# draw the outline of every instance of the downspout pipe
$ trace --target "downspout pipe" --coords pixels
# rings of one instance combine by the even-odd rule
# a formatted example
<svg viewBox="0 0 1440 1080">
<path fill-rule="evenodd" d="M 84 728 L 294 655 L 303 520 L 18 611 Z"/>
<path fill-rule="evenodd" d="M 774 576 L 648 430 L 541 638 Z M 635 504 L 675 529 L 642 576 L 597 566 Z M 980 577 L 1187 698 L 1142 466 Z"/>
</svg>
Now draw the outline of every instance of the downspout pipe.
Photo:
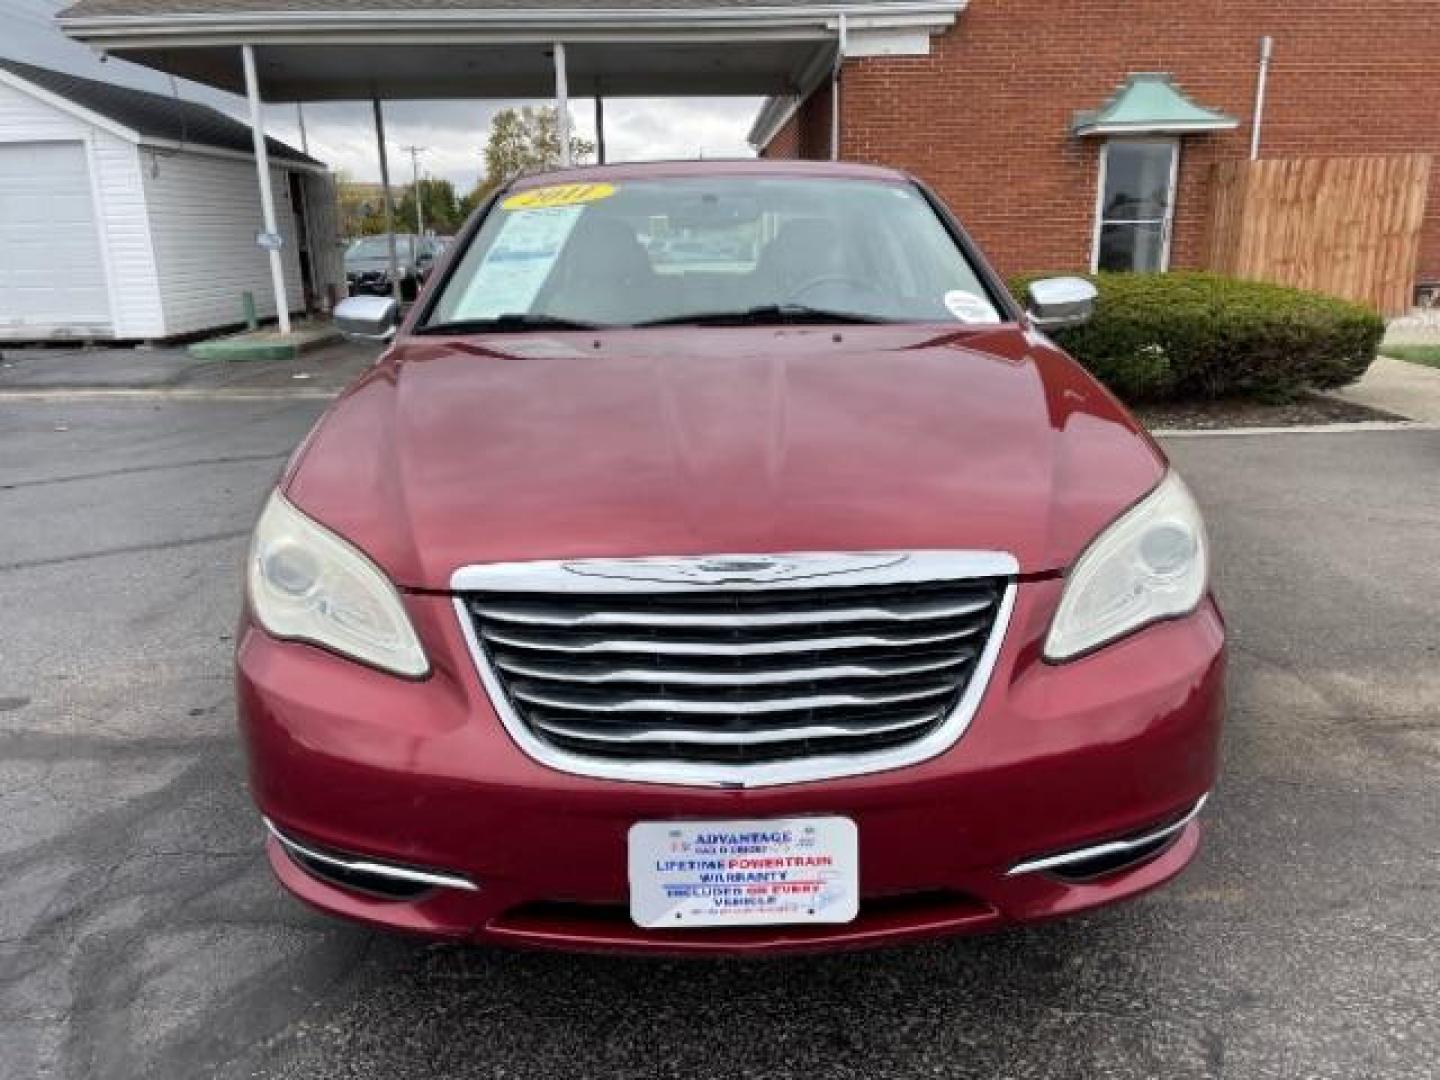
<svg viewBox="0 0 1440 1080">
<path fill-rule="evenodd" d="M 1269 70 L 1273 51 L 1273 37 L 1266 35 L 1260 39 L 1260 54 L 1251 135 L 1250 160 L 1258 160 L 1260 149 L 1262 125 Z"/>
<path fill-rule="evenodd" d="M 840 90 L 841 74 L 847 47 L 847 15 L 842 11 L 838 16 L 838 30 L 836 54 L 831 76 L 831 103 L 830 160 L 834 161 L 839 159 L 841 130 L 840 125 Z"/>
</svg>

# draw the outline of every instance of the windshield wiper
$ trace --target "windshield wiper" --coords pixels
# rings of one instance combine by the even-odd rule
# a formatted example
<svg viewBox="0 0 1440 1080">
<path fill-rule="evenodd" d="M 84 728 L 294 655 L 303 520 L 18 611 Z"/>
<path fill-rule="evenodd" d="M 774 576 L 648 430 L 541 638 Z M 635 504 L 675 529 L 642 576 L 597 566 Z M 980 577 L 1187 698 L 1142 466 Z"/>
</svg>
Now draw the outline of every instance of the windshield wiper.
<svg viewBox="0 0 1440 1080">
<path fill-rule="evenodd" d="M 879 324 L 893 321 L 861 313 L 827 309 L 798 304 L 787 303 L 758 305 L 747 309 L 700 312 L 643 321 L 628 325 L 638 328 L 677 325 L 717 325 L 823 324 L 832 323 L 855 324 Z M 612 325 L 572 319 L 540 313 L 506 313 L 490 318 L 464 319 L 428 324 L 414 331 L 421 335 L 523 332 L 537 330 L 563 330 L 586 331 L 627 328 L 627 324 Z"/>
<path fill-rule="evenodd" d="M 422 335 L 441 335 L 498 332 L 523 332 L 535 330 L 570 330 L 583 331 L 609 328 L 602 324 L 571 319 L 539 313 L 505 313 L 492 318 L 463 319 L 429 324 L 418 328 L 415 332 Z"/>
<path fill-rule="evenodd" d="M 651 327 L 671 325 L 743 325 L 840 323 L 847 324 L 884 324 L 892 320 L 857 312 L 828 309 L 793 303 L 774 303 L 755 306 L 747 309 L 692 313 L 635 323 L 639 327 Z"/>
</svg>

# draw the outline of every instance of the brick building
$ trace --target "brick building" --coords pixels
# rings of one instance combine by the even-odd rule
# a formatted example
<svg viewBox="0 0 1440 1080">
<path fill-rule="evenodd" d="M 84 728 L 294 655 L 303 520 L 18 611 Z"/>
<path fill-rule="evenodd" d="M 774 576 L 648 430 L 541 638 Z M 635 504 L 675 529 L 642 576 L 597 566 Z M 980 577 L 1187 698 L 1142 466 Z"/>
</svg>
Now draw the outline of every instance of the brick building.
<svg viewBox="0 0 1440 1080">
<path fill-rule="evenodd" d="M 1211 165 L 1250 153 L 1263 36 L 1273 40 L 1260 133 L 1261 157 L 1330 156 L 1440 152 L 1440 10 L 1432 0 L 1317 0 L 1307 3 L 1269 3 L 1259 0 L 1098 0 L 1069 4 L 1040 0 L 961 0 L 950 24 L 874 41 L 858 30 L 840 65 L 838 156 L 905 168 L 933 184 L 1004 272 L 1158 262 L 1178 269 L 1206 265 Z M 808 95 L 770 99 L 750 136 L 765 156 L 825 157 L 830 155 L 832 89 L 827 72 Z M 1187 103 L 1230 122 L 1198 127 L 1155 125 L 1125 133 L 1077 123 L 1077 115 L 1135 95 L 1135 73 L 1163 73 Z M 1429 185 L 1417 272 L 1419 282 L 1440 282 L 1440 181 Z M 1102 206 L 1111 213 L 1160 219 L 1154 229 L 1132 224 L 1096 227 Z M 1172 162 L 1176 165 L 1168 206 L 1160 205 Z"/>
</svg>

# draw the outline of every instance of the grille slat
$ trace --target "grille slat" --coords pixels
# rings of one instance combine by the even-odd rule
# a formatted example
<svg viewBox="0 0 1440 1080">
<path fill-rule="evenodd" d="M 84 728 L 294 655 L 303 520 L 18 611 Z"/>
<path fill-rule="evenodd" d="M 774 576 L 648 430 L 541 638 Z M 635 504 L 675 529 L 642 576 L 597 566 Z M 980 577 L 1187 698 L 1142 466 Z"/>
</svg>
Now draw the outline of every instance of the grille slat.
<svg viewBox="0 0 1440 1080">
<path fill-rule="evenodd" d="M 675 728 L 609 728 L 595 725 L 583 726 L 562 723 L 546 718 L 535 718 L 535 726 L 548 733 L 565 739 L 592 740 L 608 743 L 634 743 L 742 746 L 816 739 L 847 738 L 885 734 L 928 725 L 940 718 L 940 712 L 932 711 L 900 719 L 841 724 L 813 724 L 757 731 L 733 731 Z"/>
<path fill-rule="evenodd" d="M 842 693 L 829 693 L 758 698 L 723 697 L 697 698 L 669 695 L 662 697 L 608 697 L 592 693 L 573 693 L 537 688 L 529 682 L 512 684 L 511 693 L 517 699 L 551 709 L 596 713 L 611 713 L 737 715 L 757 715 L 826 709 L 902 704 L 953 693 L 958 685 L 958 679 L 916 688 Z"/>
<path fill-rule="evenodd" d="M 930 674 L 960 665 L 973 657 L 972 649 L 959 652 L 908 659 L 766 669 L 757 667 L 710 670 L 663 665 L 648 668 L 630 667 L 616 668 L 591 664 L 543 662 L 501 654 L 495 657 L 496 666 L 513 675 L 543 680 L 594 685 L 625 683 L 658 684 L 681 686 L 738 687 L 864 679 L 884 679 L 889 677 Z"/>
<path fill-rule="evenodd" d="M 676 656 L 764 657 L 809 652 L 826 652 L 846 650 L 942 646 L 981 634 L 988 629 L 988 622 L 973 620 L 968 624 L 954 629 L 930 630 L 912 632 L 849 634 L 756 641 L 750 640 L 715 640 L 687 641 L 659 639 L 595 637 L 569 631 L 529 633 L 510 627 L 499 628 L 487 625 L 482 633 L 489 645 L 575 654 L 612 653 L 634 653 Z"/>
<path fill-rule="evenodd" d="M 680 761 L 740 765 L 874 751 L 913 742 L 945 722 L 963 695 L 991 635 L 1007 582 L 1002 578 L 875 581 L 855 585 L 726 588 L 724 584 L 657 589 L 572 591 L 573 585 L 551 591 L 470 592 L 463 597 L 484 659 L 515 716 L 535 738 L 565 752 L 607 761 Z"/>
<path fill-rule="evenodd" d="M 481 617 L 507 623 L 573 628 L 607 627 L 720 628 L 820 626 L 847 623 L 900 623 L 930 621 L 969 615 L 985 610 L 990 601 L 977 599 L 890 607 L 874 606 L 739 612 L 717 611 L 671 611 L 642 608 L 597 608 L 578 610 L 562 604 L 511 603 L 476 605 L 475 610 Z"/>
</svg>

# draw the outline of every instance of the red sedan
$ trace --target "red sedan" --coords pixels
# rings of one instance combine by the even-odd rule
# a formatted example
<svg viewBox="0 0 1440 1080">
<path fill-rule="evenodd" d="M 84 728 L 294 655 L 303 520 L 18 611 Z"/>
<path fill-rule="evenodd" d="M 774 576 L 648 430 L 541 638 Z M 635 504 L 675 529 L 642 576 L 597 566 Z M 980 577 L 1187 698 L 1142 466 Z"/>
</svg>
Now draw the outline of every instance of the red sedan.
<svg viewBox="0 0 1440 1080">
<path fill-rule="evenodd" d="M 375 925 L 470 939 L 564 947 L 722 953 L 880 944 L 1044 919 L 1135 896 L 1174 877 L 1196 854 L 1200 811 L 1214 782 L 1223 704 L 1224 626 L 1209 591 L 1205 529 L 1185 485 L 1123 408 L 1043 333 L 1087 318 L 1096 294 L 1082 279 L 1037 281 L 1022 311 L 943 205 L 911 177 L 878 168 L 816 163 L 704 162 L 577 169 L 518 181 L 478 212 L 403 322 L 390 299 L 354 297 L 336 315 L 350 334 L 393 341 L 381 361 L 330 408 L 295 455 L 256 525 L 237 662 L 241 724 L 274 872 L 313 906 Z"/>
</svg>

